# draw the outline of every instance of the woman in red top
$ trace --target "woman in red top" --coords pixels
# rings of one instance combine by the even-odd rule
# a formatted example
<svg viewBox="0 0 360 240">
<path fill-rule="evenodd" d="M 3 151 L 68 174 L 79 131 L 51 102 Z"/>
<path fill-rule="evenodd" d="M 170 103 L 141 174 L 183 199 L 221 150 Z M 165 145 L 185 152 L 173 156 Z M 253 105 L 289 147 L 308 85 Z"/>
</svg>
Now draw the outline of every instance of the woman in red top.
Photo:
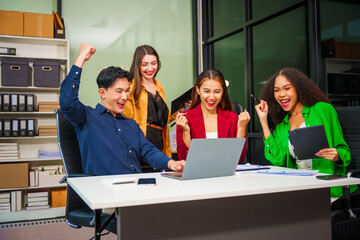
<svg viewBox="0 0 360 240">
<path fill-rule="evenodd" d="M 177 131 L 177 151 L 179 159 L 186 159 L 187 153 L 190 145 L 191 139 L 202 138 L 241 138 L 245 137 L 246 127 L 250 119 L 250 115 L 246 110 L 238 115 L 231 111 L 232 108 L 227 89 L 224 78 L 221 72 L 215 69 L 209 69 L 202 72 L 199 76 L 192 91 L 192 95 L 190 109 L 182 113 L 178 113 L 176 117 Z M 240 159 L 240 163 L 244 160 L 246 152 L 246 148 L 244 148 Z"/>
</svg>

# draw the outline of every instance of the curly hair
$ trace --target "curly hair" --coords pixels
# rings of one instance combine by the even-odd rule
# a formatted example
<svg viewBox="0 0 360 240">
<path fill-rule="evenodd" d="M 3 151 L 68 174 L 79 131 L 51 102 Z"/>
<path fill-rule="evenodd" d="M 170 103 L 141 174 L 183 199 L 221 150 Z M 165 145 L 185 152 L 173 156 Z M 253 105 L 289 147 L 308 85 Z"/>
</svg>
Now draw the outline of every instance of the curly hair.
<svg viewBox="0 0 360 240">
<path fill-rule="evenodd" d="M 196 82 L 192 90 L 191 98 L 191 102 L 190 109 L 192 109 L 196 107 L 201 101 L 200 97 L 196 90 L 196 86 L 200 89 L 201 85 L 207 80 L 211 80 L 210 79 L 218 81 L 221 85 L 223 90 L 223 94 L 221 99 L 219 103 L 219 107 L 223 110 L 227 110 L 231 111 L 232 107 L 229 96 L 224 77 L 222 73 L 218 70 L 214 69 L 207 69 L 202 72 L 198 77 Z"/>
<path fill-rule="evenodd" d="M 305 106 L 312 106 L 318 102 L 329 102 L 328 98 L 314 82 L 305 74 L 299 70 L 294 68 L 283 68 L 275 73 L 267 80 L 262 89 L 260 95 L 260 99 L 264 100 L 268 103 L 269 111 L 270 116 L 275 126 L 283 120 L 287 114 L 283 109 L 277 101 L 274 96 L 274 86 L 275 80 L 279 75 L 284 76 L 287 80 L 291 82 L 295 89 L 300 103 Z"/>
</svg>

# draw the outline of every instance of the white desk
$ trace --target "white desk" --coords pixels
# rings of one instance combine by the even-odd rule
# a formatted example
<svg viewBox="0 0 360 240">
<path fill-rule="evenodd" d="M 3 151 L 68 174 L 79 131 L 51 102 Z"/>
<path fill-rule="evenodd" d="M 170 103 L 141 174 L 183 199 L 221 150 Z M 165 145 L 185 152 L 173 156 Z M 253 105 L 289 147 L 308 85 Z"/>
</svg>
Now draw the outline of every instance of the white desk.
<svg viewBox="0 0 360 240">
<path fill-rule="evenodd" d="M 285 176 L 257 174 L 252 172 L 237 172 L 235 176 L 181 181 L 163 177 L 156 173 L 129 175 L 140 177 L 156 177 L 157 181 L 156 186 L 140 186 L 135 183 L 116 185 L 108 185 L 103 183 L 103 177 L 68 178 L 68 183 L 81 197 L 91 209 L 117 208 L 118 216 L 118 239 L 241 239 L 331 239 L 330 198 L 330 192 L 329 187 L 356 184 L 360 184 L 360 179 L 341 179 L 329 181 L 316 179 L 315 176 Z"/>
</svg>

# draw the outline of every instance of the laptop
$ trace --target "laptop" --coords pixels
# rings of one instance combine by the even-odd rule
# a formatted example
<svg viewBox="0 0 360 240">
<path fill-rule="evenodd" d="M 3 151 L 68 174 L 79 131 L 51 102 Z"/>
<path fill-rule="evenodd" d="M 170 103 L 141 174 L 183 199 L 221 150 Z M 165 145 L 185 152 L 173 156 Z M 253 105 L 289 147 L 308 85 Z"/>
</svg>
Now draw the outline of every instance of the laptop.
<svg viewBox="0 0 360 240">
<path fill-rule="evenodd" d="M 295 129 L 289 131 L 289 139 L 293 149 L 296 156 L 299 160 L 303 160 L 315 158 L 319 158 L 315 155 L 319 150 L 330 147 L 329 146 L 323 124 L 322 125 L 314 126 L 302 128 Z"/>
<path fill-rule="evenodd" d="M 183 180 L 217 177 L 228 176 L 234 175 L 239 159 L 245 144 L 245 138 L 220 138 L 218 139 L 192 139 L 188 153 L 185 166 L 183 172 L 171 172 L 161 173 L 162 176 Z"/>
</svg>

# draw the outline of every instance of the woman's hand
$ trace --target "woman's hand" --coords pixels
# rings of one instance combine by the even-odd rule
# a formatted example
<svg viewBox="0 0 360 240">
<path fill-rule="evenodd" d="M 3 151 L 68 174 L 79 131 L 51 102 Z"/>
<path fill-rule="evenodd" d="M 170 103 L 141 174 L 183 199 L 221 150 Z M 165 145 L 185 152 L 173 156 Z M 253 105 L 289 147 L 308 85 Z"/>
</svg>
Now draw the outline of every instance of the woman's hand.
<svg viewBox="0 0 360 240">
<path fill-rule="evenodd" d="M 255 106 L 256 111 L 260 120 L 260 121 L 265 120 L 267 121 L 268 109 L 268 105 L 266 101 L 262 100 L 261 100 L 259 104 Z"/>
<path fill-rule="evenodd" d="M 339 155 L 336 148 L 326 148 L 319 151 L 319 152 L 315 154 L 317 157 L 321 157 L 329 160 L 330 161 L 338 161 L 340 159 L 339 156 Z"/>
<path fill-rule="evenodd" d="M 246 127 L 250 120 L 251 119 L 249 113 L 245 110 L 243 112 L 238 115 L 238 124 L 237 122 L 238 129 L 237 136 L 238 138 L 242 138 L 245 137 L 246 133 Z"/>
<path fill-rule="evenodd" d="M 187 118 L 185 117 L 186 113 L 178 113 L 176 116 L 176 125 L 177 125 L 182 128 L 182 129 L 185 133 L 185 131 L 190 131 L 190 127 L 189 127 Z"/>
</svg>

